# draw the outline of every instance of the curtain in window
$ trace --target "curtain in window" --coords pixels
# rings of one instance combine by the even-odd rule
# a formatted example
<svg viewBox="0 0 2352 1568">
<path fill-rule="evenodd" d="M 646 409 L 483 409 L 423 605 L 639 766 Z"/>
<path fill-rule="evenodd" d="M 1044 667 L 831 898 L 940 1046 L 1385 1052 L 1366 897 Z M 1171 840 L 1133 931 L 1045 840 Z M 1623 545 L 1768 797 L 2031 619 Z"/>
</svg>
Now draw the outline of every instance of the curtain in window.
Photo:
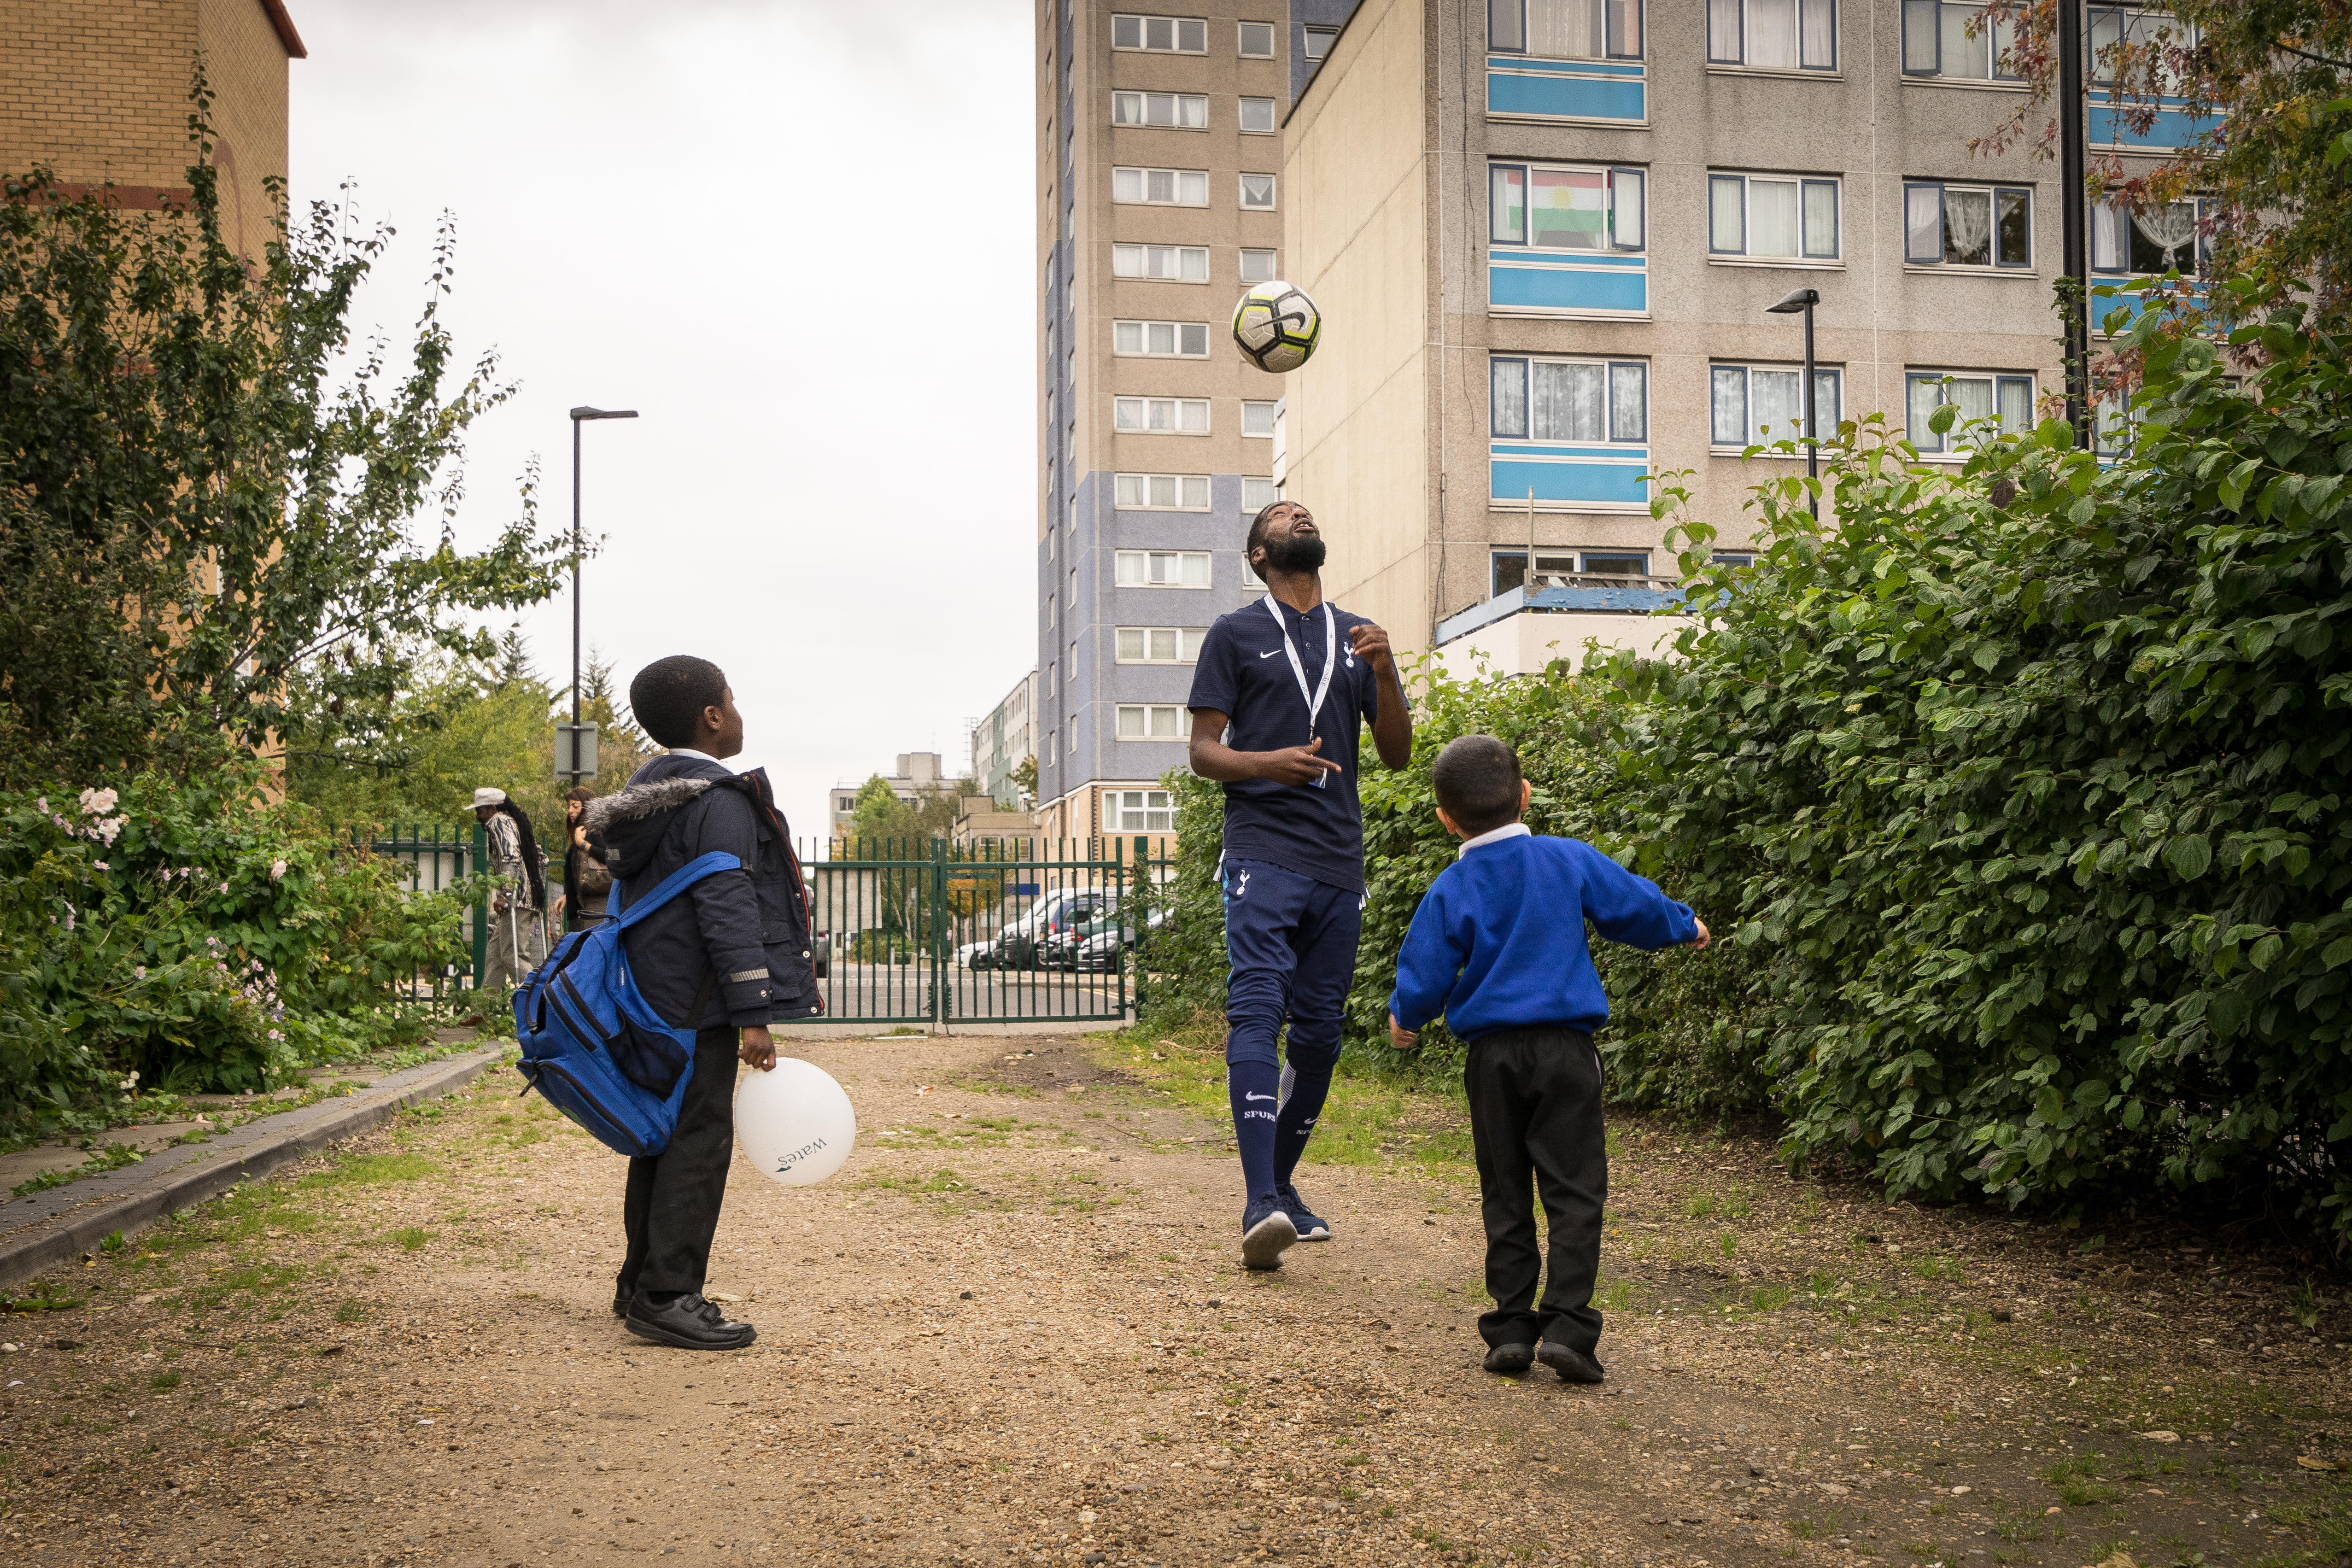
<svg viewBox="0 0 2352 1568">
<path fill-rule="evenodd" d="M 2021 266 L 2029 264 L 2031 258 L 2031 193 L 2022 189 L 2001 189 L 1995 192 L 1995 203 L 1998 220 L 1995 259 L 1999 264 Z"/>
<path fill-rule="evenodd" d="M 1526 216 L 1525 171 L 1516 167 L 1496 165 L 1490 173 L 1490 237 L 1497 242 L 1522 243 L 1527 239 Z"/>
<path fill-rule="evenodd" d="M 1496 436 L 1525 437 L 1528 432 L 1527 365 L 1523 360 L 1496 360 L 1491 363 L 1492 429 Z"/>
<path fill-rule="evenodd" d="M 1797 182 L 1752 179 L 1748 180 L 1748 255 L 1759 257 L 1794 258 L 1799 254 L 1799 190 Z"/>
<path fill-rule="evenodd" d="M 1941 74 L 1946 77 L 1977 79 L 1989 79 L 1989 38 L 1981 34 L 1971 38 L 1968 31 L 1979 16 L 1979 8 L 1973 5 L 1944 4 L 1941 8 Z"/>
<path fill-rule="evenodd" d="M 1754 68 L 1796 69 L 1799 63 L 1797 0 L 1748 0 L 1747 63 Z"/>
<path fill-rule="evenodd" d="M 1523 26 L 1524 0 L 1489 0 L 1489 41 L 1492 47 L 1502 50 L 1519 50 L 1525 48 L 1525 34 Z"/>
<path fill-rule="evenodd" d="M 1721 63 L 1739 63 L 1743 58 L 1741 16 L 1742 0 L 1708 0 L 1706 12 L 1708 29 L 1708 59 Z"/>
<path fill-rule="evenodd" d="M 1842 418 L 1840 401 L 1840 374 L 1835 370 L 1817 370 L 1815 374 L 1815 423 L 1817 434 L 1824 437 L 1834 434 Z"/>
<path fill-rule="evenodd" d="M 1646 364 L 1622 363 L 1609 366 L 1611 395 L 1611 438 L 1619 441 L 1646 441 Z"/>
<path fill-rule="evenodd" d="M 2031 430 L 2033 421 L 2032 380 L 2026 378 L 2004 377 L 1999 381 L 1999 414 L 2002 429 L 2011 433 L 2021 433 Z"/>
<path fill-rule="evenodd" d="M 2094 207 L 2092 213 L 2092 265 L 2095 269 L 2122 271 L 2127 265 L 2126 230 L 2127 215 L 2118 204 L 2103 203 Z"/>
<path fill-rule="evenodd" d="M 1631 250 L 1644 247 L 1644 208 L 1645 177 L 1640 171 L 1618 170 L 1612 173 L 1610 182 L 1612 200 L 1612 237 L 1615 247 Z"/>
<path fill-rule="evenodd" d="M 1769 441 L 1794 438 L 1801 434 L 1801 372 L 1798 370 L 1756 368 L 1751 373 L 1753 405 L 1752 425 L 1763 426 L 1762 438 Z"/>
<path fill-rule="evenodd" d="M 1903 69 L 1914 73 L 1934 73 L 1938 66 L 1939 16 L 1941 8 L 1937 0 L 1904 0 Z"/>
<path fill-rule="evenodd" d="M 1643 55 L 1642 25 L 1643 13 L 1642 0 L 1605 0 L 1606 18 L 1606 51 L 1612 58 L 1638 58 Z"/>
<path fill-rule="evenodd" d="M 1710 248 L 1720 253 L 1739 254 L 1747 249 L 1744 216 L 1744 180 L 1738 176 L 1712 176 L 1709 184 L 1710 219 Z"/>
<path fill-rule="evenodd" d="M 2153 253 L 2153 264 L 2135 270 L 2163 271 L 2177 268 L 2192 268 L 2194 265 L 2193 245 L 2196 236 L 2196 221 L 2193 203 L 2173 202 L 2156 211 L 2133 214 L 2130 221 L 2135 233 Z"/>
<path fill-rule="evenodd" d="M 1833 69 L 1836 65 L 1836 34 L 1834 0 L 1802 0 L 1801 14 L 1801 66 L 1807 68 Z"/>
<path fill-rule="evenodd" d="M 1809 258 L 1833 258 L 1839 252 L 1837 186 L 1832 182 L 1811 181 L 1803 184 L 1803 255 Z"/>
<path fill-rule="evenodd" d="M 1527 0 L 1527 52 L 1538 56 L 1565 58 L 1596 58 L 1605 54 L 1603 35 L 1603 0 Z"/>
<path fill-rule="evenodd" d="M 1538 362 L 1529 363 L 1529 426 L 1531 437 L 1540 440 L 1600 442 L 1605 440 L 1605 367 L 1597 363 Z"/>
<path fill-rule="evenodd" d="M 1530 170 L 1529 238 L 1534 246 L 1582 249 L 1601 249 L 1607 247 L 1605 199 L 1607 175 L 1601 171 L 1556 170 Z"/>
<path fill-rule="evenodd" d="M 1925 377 L 1912 377 L 1906 384 L 1906 436 L 1914 446 L 1923 452 L 1944 450 L 1943 438 L 1933 430 L 1929 420 L 1943 400 L 1941 388 L 1936 380 Z"/>
<path fill-rule="evenodd" d="M 1710 374 L 1710 439 L 1714 445 L 1744 446 L 1750 440 L 1747 415 L 1748 371 L 1738 366 L 1713 366 Z"/>
<path fill-rule="evenodd" d="M 1958 264 L 1989 265 L 1991 261 L 1991 204 L 1990 192 L 1947 188 L 1944 193 L 1944 261 Z"/>
<path fill-rule="evenodd" d="M 1960 413 L 1956 430 L 1974 421 L 1991 417 L 1995 411 L 1992 382 L 1985 378 L 1956 378 L 1947 389 L 1947 399 L 1959 407 Z"/>
</svg>

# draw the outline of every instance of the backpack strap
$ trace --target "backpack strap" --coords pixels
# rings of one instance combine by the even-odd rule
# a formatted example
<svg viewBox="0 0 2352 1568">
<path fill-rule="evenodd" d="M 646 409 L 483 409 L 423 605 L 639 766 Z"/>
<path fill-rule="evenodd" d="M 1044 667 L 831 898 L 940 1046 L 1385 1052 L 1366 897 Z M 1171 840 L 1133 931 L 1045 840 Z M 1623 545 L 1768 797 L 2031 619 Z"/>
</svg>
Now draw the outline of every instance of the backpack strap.
<svg viewBox="0 0 2352 1568">
<path fill-rule="evenodd" d="M 700 856 L 678 868 L 640 900 L 631 902 L 616 919 L 619 927 L 625 930 L 653 913 L 691 885 L 719 872 L 740 868 L 741 863 L 735 855 L 715 850 Z"/>
</svg>

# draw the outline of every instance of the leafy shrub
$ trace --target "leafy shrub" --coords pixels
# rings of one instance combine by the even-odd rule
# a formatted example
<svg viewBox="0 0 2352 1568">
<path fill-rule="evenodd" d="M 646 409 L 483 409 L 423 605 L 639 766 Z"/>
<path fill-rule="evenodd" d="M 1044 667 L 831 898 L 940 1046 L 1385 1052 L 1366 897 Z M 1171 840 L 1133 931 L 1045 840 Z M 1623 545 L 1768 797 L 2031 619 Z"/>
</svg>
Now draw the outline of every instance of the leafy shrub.
<svg viewBox="0 0 2352 1568">
<path fill-rule="evenodd" d="M 0 794 L 0 1137 L 21 1138 L 47 1124 L 73 1124 L 95 1107 L 146 1089 L 250 1091 L 278 1084 L 299 1067 L 419 1031 L 421 1021 L 398 987 L 419 969 L 430 973 L 457 958 L 466 888 L 423 898 L 400 893 L 397 870 L 334 838 L 300 808 L 266 802 L 256 764 L 215 769 L 187 784 L 143 776 L 121 787 Z"/>
<path fill-rule="evenodd" d="M 1929 469 L 1869 424 L 1826 458 L 1835 529 L 1805 515 L 1801 479 L 1761 488 L 1762 554 L 1753 572 L 1708 565 L 1706 528 L 1685 528 L 1695 595 L 1714 608 L 1663 668 L 1620 658 L 1609 675 L 1626 719 L 1624 828 L 1642 858 L 1736 937 L 1741 981 L 1727 1002 L 1789 1122 L 1790 1152 L 1850 1156 L 1899 1194 L 2047 1200 L 2096 1188 L 2284 1182 L 2334 1206 L 2352 1192 L 2341 1166 L 2352 1113 L 2343 994 L 2352 952 L 2352 816 L 2344 793 L 2352 644 L 2352 392 L 2341 344 L 2280 321 L 2240 333 L 2269 363 L 2241 387 L 2212 344 L 2158 341 L 2149 317 L 2131 330 L 2149 372 L 2132 455 L 2105 469 L 2057 424 L 1981 446 L 1958 471 Z"/>
</svg>

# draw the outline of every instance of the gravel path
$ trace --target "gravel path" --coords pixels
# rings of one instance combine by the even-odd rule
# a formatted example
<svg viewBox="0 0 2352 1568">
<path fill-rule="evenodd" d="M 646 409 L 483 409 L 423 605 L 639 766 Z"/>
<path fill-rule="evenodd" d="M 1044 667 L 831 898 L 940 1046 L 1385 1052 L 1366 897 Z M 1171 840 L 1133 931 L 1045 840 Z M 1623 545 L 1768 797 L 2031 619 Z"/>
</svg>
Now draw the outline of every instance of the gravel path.
<svg viewBox="0 0 2352 1568">
<path fill-rule="evenodd" d="M 1101 1040 L 896 1038 L 802 1045 L 851 1089 L 863 1130 L 852 1163 L 824 1186 L 786 1190 L 738 1165 L 710 1285 L 762 1331 L 751 1350 L 710 1357 L 644 1345 L 610 1318 L 621 1164 L 497 1074 L 337 1155 L 230 1197 L 41 1284 L 48 1309 L 0 1323 L 0 1563 L 571 1565 L 664 1556 L 805 1563 L 1556 1563 L 1564 1564 L 2001 1563 L 2332 1563 L 2352 1540 L 2335 1463 L 2347 1457 L 2342 1309 L 2263 1253 L 2195 1237 L 2084 1238 L 1990 1215 L 1887 1210 L 1859 1192 L 1789 1180 L 1761 1142 L 1627 1120 L 1616 1137 L 1601 1390 L 1479 1373 L 1480 1234 L 1459 1131 L 1442 1101 L 1343 1092 L 1325 1123 L 1388 1117 L 1332 1148 L 1364 1163 L 1308 1166 L 1301 1185 L 1340 1234 L 1268 1277 L 1237 1268 L 1237 1172 L 1216 1121 L 1199 1110 L 1213 1064 Z"/>
</svg>

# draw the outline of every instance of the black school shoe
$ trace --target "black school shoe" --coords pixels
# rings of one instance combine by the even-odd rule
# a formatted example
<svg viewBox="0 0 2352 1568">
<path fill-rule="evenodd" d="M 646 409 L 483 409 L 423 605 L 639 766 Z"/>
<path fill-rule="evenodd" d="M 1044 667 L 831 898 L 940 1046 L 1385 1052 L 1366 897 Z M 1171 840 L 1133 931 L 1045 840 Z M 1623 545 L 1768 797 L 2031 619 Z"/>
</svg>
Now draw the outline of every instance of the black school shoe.
<svg viewBox="0 0 2352 1568">
<path fill-rule="evenodd" d="M 727 1321 L 719 1306 L 697 1293 L 687 1293 L 656 1309 L 642 1299 L 632 1301 L 624 1323 L 628 1331 L 639 1337 L 677 1348 L 709 1351 L 724 1351 L 746 1347 L 756 1340 L 756 1329 L 751 1324 Z"/>
<path fill-rule="evenodd" d="M 1534 1347 L 1523 1342 L 1501 1344 L 1491 1348 L 1485 1358 L 1483 1367 L 1486 1372 L 1504 1374 L 1523 1373 L 1532 1364 L 1536 1354 Z"/>
<path fill-rule="evenodd" d="M 1605 1374 L 1601 1366 L 1589 1354 L 1559 1342 L 1546 1340 L 1539 1343 L 1535 1352 L 1536 1359 L 1557 1373 L 1563 1382 L 1583 1384 L 1598 1384 L 1603 1382 Z"/>
<path fill-rule="evenodd" d="M 626 1318 L 633 1298 L 633 1293 L 616 1289 L 612 1307 L 614 1316 L 620 1318 Z"/>
</svg>

